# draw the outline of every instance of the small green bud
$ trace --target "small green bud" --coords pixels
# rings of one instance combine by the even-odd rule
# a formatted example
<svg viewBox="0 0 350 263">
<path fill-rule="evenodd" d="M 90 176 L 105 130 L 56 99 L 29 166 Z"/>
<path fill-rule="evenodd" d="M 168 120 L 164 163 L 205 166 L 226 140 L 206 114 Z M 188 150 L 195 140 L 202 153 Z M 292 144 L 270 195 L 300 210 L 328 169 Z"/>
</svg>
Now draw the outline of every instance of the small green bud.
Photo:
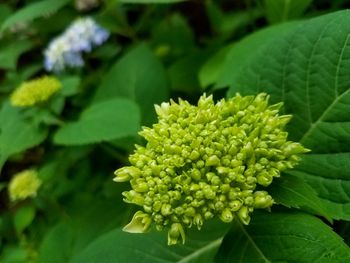
<svg viewBox="0 0 350 263">
<path fill-rule="evenodd" d="M 172 208 L 170 204 L 163 204 L 161 209 L 161 213 L 163 216 L 167 216 L 171 214 L 172 212 Z"/>
<path fill-rule="evenodd" d="M 141 171 L 138 168 L 130 166 L 128 167 L 123 167 L 115 171 L 114 173 L 116 176 L 113 180 L 113 181 L 118 182 L 125 182 L 130 180 L 130 179 L 139 177 L 141 175 Z"/>
<path fill-rule="evenodd" d="M 207 221 L 208 220 L 214 217 L 214 214 L 208 211 L 204 213 L 204 217 Z"/>
<path fill-rule="evenodd" d="M 135 213 L 130 223 L 126 225 L 123 229 L 123 231 L 131 233 L 144 233 L 148 231 L 152 222 L 152 221 L 151 217 L 147 214 L 141 211 L 139 211 Z"/>
<path fill-rule="evenodd" d="M 221 214 L 220 217 L 220 218 L 223 222 L 228 223 L 233 222 L 231 221 L 235 218 L 234 217 L 232 213 L 229 209 L 224 209 Z"/>
<path fill-rule="evenodd" d="M 155 212 L 159 212 L 160 211 L 162 207 L 162 203 L 159 201 L 155 201 L 153 205 L 153 209 Z"/>
<path fill-rule="evenodd" d="M 137 192 L 141 193 L 146 192 L 149 190 L 148 184 L 146 183 L 138 183 L 140 184 L 133 185 L 133 189 Z"/>
<path fill-rule="evenodd" d="M 215 155 L 211 156 L 206 160 L 206 166 L 216 166 L 220 165 L 220 159 Z"/>
<path fill-rule="evenodd" d="M 201 215 L 199 214 L 197 214 L 194 216 L 193 223 L 197 226 L 198 230 L 200 230 L 203 224 L 203 220 Z"/>
<path fill-rule="evenodd" d="M 229 206 L 231 210 L 231 211 L 235 212 L 239 210 L 241 208 L 242 204 L 242 202 L 238 200 L 234 200 L 234 201 L 229 202 Z"/>
<path fill-rule="evenodd" d="M 228 193 L 230 190 L 230 185 L 228 184 L 222 184 L 221 186 L 220 184 L 220 189 L 222 193 Z"/>
<path fill-rule="evenodd" d="M 197 168 L 199 168 L 199 169 L 204 167 L 205 166 L 205 162 L 203 160 L 199 160 L 198 162 L 197 160 L 196 166 L 197 164 Z"/>
<path fill-rule="evenodd" d="M 244 199 L 244 204 L 248 206 L 252 206 L 254 203 L 254 198 L 251 196 L 249 196 Z"/>
<path fill-rule="evenodd" d="M 215 175 L 215 173 L 211 172 L 210 172 L 206 174 L 206 177 L 208 181 L 211 181 L 212 179 Z"/>
<path fill-rule="evenodd" d="M 226 167 L 218 167 L 216 168 L 218 173 L 218 174 L 222 175 L 223 174 L 228 174 L 230 171 L 230 169 Z"/>
<path fill-rule="evenodd" d="M 208 187 L 209 188 L 204 189 L 203 192 L 206 199 L 214 199 L 216 195 L 214 191 Z"/>
<path fill-rule="evenodd" d="M 162 215 L 158 214 L 156 214 L 153 218 L 156 223 L 159 224 L 163 224 L 164 218 Z"/>
<path fill-rule="evenodd" d="M 250 218 L 248 208 L 246 206 L 242 206 L 238 212 L 238 216 L 240 220 L 243 224 L 248 225 L 250 221 Z"/>
<path fill-rule="evenodd" d="M 199 190 L 200 190 L 200 186 L 197 184 L 192 184 L 190 187 L 190 191 L 194 191 L 195 192 Z"/>
<path fill-rule="evenodd" d="M 192 219 L 189 217 L 185 215 L 184 217 L 183 215 L 182 221 L 184 224 L 190 228 L 192 225 Z"/>
<path fill-rule="evenodd" d="M 190 171 L 190 175 L 192 179 L 193 177 L 193 179 L 198 181 L 199 180 L 200 180 L 202 176 L 201 172 L 197 169 L 194 169 Z"/>
<path fill-rule="evenodd" d="M 196 210 L 192 207 L 190 207 L 186 209 L 185 214 L 187 216 L 192 217 L 196 214 Z"/>
<path fill-rule="evenodd" d="M 260 173 L 260 174 L 257 178 L 257 183 L 261 185 L 266 186 L 270 185 L 272 183 L 273 177 L 269 174 L 265 172 L 264 173 Z"/>
<path fill-rule="evenodd" d="M 195 151 L 192 151 L 189 157 L 190 159 L 194 161 L 195 160 L 196 160 L 200 157 L 200 153 L 199 152 L 194 150 Z"/>
<path fill-rule="evenodd" d="M 182 207 L 176 207 L 175 209 L 175 213 L 178 215 L 182 215 L 185 211 Z"/>
<path fill-rule="evenodd" d="M 212 185 L 220 185 L 221 183 L 221 181 L 219 177 L 217 176 L 213 176 L 211 180 L 210 181 Z"/>
<path fill-rule="evenodd" d="M 228 194 L 229 201 L 230 200 L 237 200 L 235 199 L 239 198 L 239 193 L 236 191 L 232 189 L 231 189 Z"/>
<path fill-rule="evenodd" d="M 144 197 L 140 194 L 133 190 L 129 191 L 125 191 L 121 194 L 125 197 L 123 200 L 128 203 L 133 203 L 138 205 L 143 206 L 145 202 L 144 199 Z"/>
<path fill-rule="evenodd" d="M 263 191 L 258 191 L 254 193 L 254 207 L 257 208 L 267 208 L 272 206 L 274 202 L 272 198 L 267 192 Z"/>
<path fill-rule="evenodd" d="M 225 205 L 223 202 L 219 201 L 215 203 L 215 209 L 218 211 L 224 210 L 222 209 L 226 206 Z"/>
</svg>

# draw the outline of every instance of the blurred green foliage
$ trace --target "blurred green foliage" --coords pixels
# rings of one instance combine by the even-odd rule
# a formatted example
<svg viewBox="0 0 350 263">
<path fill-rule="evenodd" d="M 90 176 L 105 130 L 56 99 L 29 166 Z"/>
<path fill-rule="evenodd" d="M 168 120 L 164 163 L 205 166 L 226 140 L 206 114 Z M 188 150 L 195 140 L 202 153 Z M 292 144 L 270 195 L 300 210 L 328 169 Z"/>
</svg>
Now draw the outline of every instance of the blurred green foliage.
<svg viewBox="0 0 350 263">
<path fill-rule="evenodd" d="M 350 5 L 350 1 L 302 0 L 187 0 L 38 0 L 9 0 L 0 2 L 0 263 L 36 262 L 44 263 L 117 262 L 245 262 L 350 262 L 350 235 L 348 229 L 350 217 L 350 83 L 350 12 L 346 10 Z M 215 99 L 230 97 L 238 92 L 244 95 L 268 92 L 273 103 L 283 101 L 285 113 L 294 115 L 288 127 L 289 137 L 312 150 L 295 170 L 289 171 L 272 185 L 269 191 L 277 203 L 270 212 L 259 212 L 252 214 L 252 224 L 244 228 L 237 223 L 227 225 L 214 220 L 203 229 L 190 231 L 186 245 L 166 246 L 166 232 L 151 231 L 147 234 L 138 235 L 122 232 L 122 228 L 130 219 L 136 208 L 123 202 L 121 192 L 131 188 L 126 184 L 115 184 L 112 180 L 114 170 L 128 164 L 128 157 L 135 145 L 144 143 L 137 134 L 142 126 L 151 126 L 156 120 L 154 105 L 180 97 L 195 104 L 202 92 L 214 95 Z M 111 34 L 106 42 L 83 55 L 85 65 L 80 68 L 67 69 L 58 73 L 46 72 L 44 66 L 44 51 L 52 40 L 62 33 L 78 17 L 91 17 Z M 57 76 L 63 87 L 46 103 L 26 108 L 16 107 L 10 104 L 9 96 L 21 83 L 45 75 Z M 14 175 L 26 169 L 36 169 L 42 184 L 35 198 L 14 202 L 9 200 L 8 185 Z"/>
</svg>

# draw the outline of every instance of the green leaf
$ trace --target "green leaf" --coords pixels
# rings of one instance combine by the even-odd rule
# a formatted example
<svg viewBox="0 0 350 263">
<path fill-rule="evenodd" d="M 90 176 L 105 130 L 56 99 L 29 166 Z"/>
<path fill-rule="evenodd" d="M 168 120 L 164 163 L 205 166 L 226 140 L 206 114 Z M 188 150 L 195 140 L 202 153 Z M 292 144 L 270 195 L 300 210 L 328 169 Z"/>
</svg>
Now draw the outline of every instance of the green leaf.
<svg viewBox="0 0 350 263">
<path fill-rule="evenodd" d="M 225 61 L 234 44 L 230 44 L 230 45 L 224 47 L 213 55 L 201 68 L 199 72 L 199 76 L 198 76 L 200 84 L 202 88 L 205 88 L 216 83 L 219 78 L 221 73 L 223 70 L 225 63 Z"/>
<path fill-rule="evenodd" d="M 117 228 L 126 217 L 125 215 L 129 216 L 129 210 L 125 208 L 121 201 L 116 200 L 115 198 L 106 200 L 100 198 L 96 200 L 96 197 L 91 197 L 84 200 L 78 200 L 79 202 L 78 206 L 74 209 L 75 213 L 70 215 L 70 219 L 63 220 L 52 228 L 45 237 L 39 249 L 39 263 L 67 263 L 75 255 L 83 251 L 90 244 L 104 234 Z"/>
<path fill-rule="evenodd" d="M 186 245 L 168 246 L 165 232 L 153 232 L 145 234 L 132 234 L 124 232 L 120 229 L 116 229 L 102 236 L 89 245 L 84 251 L 74 257 L 71 263 L 77 263 L 81 262 L 90 263 L 97 262 L 101 263 L 120 262 L 126 262 L 131 261 L 141 263 L 153 263 L 174 262 L 191 263 L 212 262 L 215 254 L 221 243 L 222 237 L 227 230 L 227 225 L 215 221 L 200 231 L 196 229 L 187 234 Z"/>
<path fill-rule="evenodd" d="M 256 58 L 257 54 L 266 46 L 275 45 L 274 40 L 276 38 L 282 38 L 295 28 L 301 22 L 290 22 L 279 25 L 268 27 L 252 34 L 238 42 L 237 43 L 233 43 L 229 51 L 225 50 L 227 47 L 222 50 L 222 54 L 217 54 L 218 58 L 213 58 L 213 63 L 220 58 L 222 59 L 222 67 L 219 63 L 220 72 L 215 74 L 218 76 L 215 80 L 216 81 L 215 88 L 221 88 L 226 87 L 234 83 L 236 79 L 240 77 L 241 69 L 250 65 L 251 61 Z"/>
<path fill-rule="evenodd" d="M 77 94 L 79 91 L 80 84 L 81 80 L 79 77 L 75 76 L 66 76 L 60 79 L 60 80 L 62 84 L 62 89 L 60 92 L 65 96 L 71 96 Z"/>
<path fill-rule="evenodd" d="M 276 179 L 273 183 L 268 189 L 269 194 L 273 197 L 277 204 L 281 204 L 287 207 L 292 208 L 290 207 L 301 209 L 312 212 L 325 217 L 331 222 L 332 221 L 330 217 L 327 212 L 326 208 L 320 199 L 317 195 L 316 191 L 303 180 L 295 176 L 289 175 L 284 175 L 280 178 Z"/>
<path fill-rule="evenodd" d="M 194 34 L 192 30 L 185 17 L 177 13 L 176 13 L 166 17 L 157 24 L 152 30 L 152 44 L 155 48 L 155 54 L 160 57 L 173 57 L 177 59 L 180 56 L 192 51 L 195 47 Z"/>
<path fill-rule="evenodd" d="M 14 222 L 15 228 L 18 233 L 20 233 L 26 228 L 30 225 L 35 217 L 35 207 L 32 205 L 25 205 L 27 206 L 20 207 L 16 212 L 14 218 Z"/>
<path fill-rule="evenodd" d="M 70 255 L 71 247 L 74 241 L 74 230 L 72 226 L 66 222 L 62 221 L 53 227 L 47 234 L 42 243 L 39 251 L 39 255 L 38 262 L 41 263 L 59 263 L 68 262 Z"/>
<path fill-rule="evenodd" d="M 10 27 L 18 23 L 24 23 L 40 17 L 47 16 L 51 15 L 61 8 L 67 4 L 71 0 L 59 0 L 61 1 L 53 0 L 45 0 L 37 2 L 36 2 L 26 6 L 16 12 L 11 16 L 6 19 L 1 26 L 0 31 L 0 32 L 5 30 Z"/>
<path fill-rule="evenodd" d="M 260 92 L 266 92 L 271 95 L 272 102 L 284 101 L 285 112 L 294 116 L 288 128 L 290 139 L 301 142 L 305 146 L 313 151 L 309 154 L 305 155 L 300 165 L 295 169 L 288 172 L 303 178 L 315 189 L 322 200 L 332 218 L 350 220 L 350 196 L 346 193 L 350 191 L 349 171 L 350 167 L 350 76 L 349 72 L 350 64 L 350 30 L 348 26 L 350 22 L 350 11 L 345 10 L 308 20 L 279 37 L 275 37 L 271 43 L 262 47 L 254 56 L 250 58 L 249 63 L 235 69 L 235 74 L 230 83 L 229 95 L 239 92 L 243 94 L 254 94 Z"/>
<path fill-rule="evenodd" d="M 29 119 L 25 118 L 24 115 L 19 108 L 12 107 L 9 103 L 4 103 L 4 104 L 0 112 L 0 171 L 3 164 L 7 159 L 9 157 L 13 155 L 35 146 L 39 144 L 46 138 L 47 134 L 47 129 L 40 127 Z"/>
<path fill-rule="evenodd" d="M 29 50 L 33 47 L 33 43 L 31 41 L 27 40 L 18 40 L 20 41 L 15 41 L 5 45 L 1 45 L 0 54 L 0 68 L 5 69 L 16 69 L 17 63 L 17 61 L 20 55 Z"/>
<path fill-rule="evenodd" d="M 215 36 L 215 38 L 220 37 L 223 35 L 224 39 L 231 37 L 235 33 L 236 33 L 239 28 L 245 27 L 250 24 L 254 23 L 254 20 L 263 15 L 261 8 L 254 8 L 244 9 L 243 11 L 223 12 L 219 5 L 221 3 L 215 3 L 218 1 L 210 0 L 205 1 L 207 14 L 210 21 L 212 30 L 219 34 L 219 36 Z"/>
<path fill-rule="evenodd" d="M 200 90 L 199 85 L 198 74 L 199 68 L 203 63 L 206 57 L 206 52 L 193 52 L 193 53 L 176 61 L 169 67 L 168 71 L 170 82 L 171 90 L 185 92 L 190 94 Z"/>
<path fill-rule="evenodd" d="M 164 4 L 180 2 L 186 1 L 188 0 L 120 0 L 121 3 L 130 3 L 145 4 L 149 4 L 153 3 L 160 4 Z"/>
<path fill-rule="evenodd" d="M 84 110 L 78 121 L 67 123 L 58 130 L 54 136 L 54 141 L 56 144 L 71 145 L 77 145 L 94 143 L 112 140 L 136 134 L 140 127 L 139 109 L 133 102 L 127 99 L 120 98 L 116 98 L 96 103 Z"/>
<path fill-rule="evenodd" d="M 168 99 L 168 90 L 164 68 L 148 47 L 142 44 L 131 50 L 123 57 L 115 63 L 107 74 L 103 77 L 103 81 L 98 89 L 94 99 L 96 101 L 101 101 L 115 97 L 124 97 L 132 100 L 139 104 L 141 110 L 143 122 L 149 124 L 155 121 L 154 104 L 158 104 Z"/>
<path fill-rule="evenodd" d="M 275 212 L 271 213 L 263 212 L 254 212 L 251 223 L 245 227 L 236 222 L 231 231 L 224 239 L 223 243 L 216 258 L 218 263 L 231 262 L 257 263 L 284 262 L 289 262 L 308 263 L 313 262 L 328 263 L 332 262 L 341 263 L 345 263 L 350 261 L 350 249 L 336 233 L 319 219 L 313 216 L 305 214 L 293 212 Z"/>
<path fill-rule="evenodd" d="M 265 0 L 264 2 L 266 14 L 267 18 L 270 23 L 276 23 L 285 21 L 296 18 L 302 15 L 307 8 L 309 7 L 312 2 L 312 0 L 278 0 L 280 1 L 272 0 Z"/>
<path fill-rule="evenodd" d="M 53 155 L 39 168 L 39 176 L 43 183 L 41 188 L 41 192 L 45 195 L 49 195 L 51 198 L 56 199 L 68 194 L 73 188 L 72 184 L 77 181 L 77 176 L 74 177 L 74 179 L 70 178 L 69 173 L 74 166 L 81 165 L 84 159 L 86 160 L 90 150 L 90 146 L 83 146 L 81 147 L 66 147 L 60 150 L 55 151 L 51 153 Z"/>
<path fill-rule="evenodd" d="M 90 55 L 91 58 L 106 59 L 110 59 L 114 57 L 119 53 L 121 52 L 121 46 L 117 45 L 115 44 L 117 43 L 105 43 L 100 47 L 92 52 Z M 114 23 L 115 25 L 115 20 Z"/>
<path fill-rule="evenodd" d="M 3 23 L 4 20 L 11 15 L 12 11 L 10 7 L 8 5 L 4 4 L 0 4 L 0 24 Z"/>
<path fill-rule="evenodd" d="M 16 246 L 11 245 L 9 246 L 5 246 L 0 257 L 1 262 L 4 263 L 20 263 L 27 262 L 28 260 L 28 255 L 26 250 L 18 245 Z"/>
</svg>

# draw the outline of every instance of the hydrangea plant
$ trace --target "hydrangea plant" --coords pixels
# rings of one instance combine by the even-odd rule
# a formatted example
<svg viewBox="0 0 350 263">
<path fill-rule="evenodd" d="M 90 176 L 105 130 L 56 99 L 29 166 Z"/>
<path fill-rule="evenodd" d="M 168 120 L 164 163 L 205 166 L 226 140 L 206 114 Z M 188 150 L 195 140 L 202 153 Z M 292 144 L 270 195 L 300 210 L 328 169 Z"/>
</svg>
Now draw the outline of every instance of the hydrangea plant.
<svg viewBox="0 0 350 263">
<path fill-rule="evenodd" d="M 93 47 L 100 45 L 108 39 L 109 33 L 99 25 L 91 18 L 87 17 L 88 18 L 80 18 L 76 20 L 66 29 L 64 33 L 53 40 L 52 41 L 44 52 L 45 57 L 44 66 L 47 71 L 51 71 L 58 72 L 63 71 L 67 67 L 81 67 L 85 64 L 82 55 L 85 52 L 90 52 Z"/>
<path fill-rule="evenodd" d="M 204 1 L 158 0 L 42 0 L 32 1 L 12 0 L 0 2 L 0 262 L 54 263 L 112 263 L 116 262 L 155 263 L 195 262 L 200 263 L 254 262 L 350 263 L 350 26 L 350 13 L 348 0 L 326 1 L 248 1 L 208 0 Z"/>
<path fill-rule="evenodd" d="M 20 172 L 14 175 L 9 184 L 9 196 L 12 202 L 13 201 L 23 200 L 27 198 L 34 197 L 37 195 L 37 192 L 40 187 L 42 182 L 41 181 L 38 177 L 38 174 L 36 170 L 29 169 Z"/>
<path fill-rule="evenodd" d="M 256 208 L 268 209 L 274 204 L 273 197 L 265 190 L 282 171 L 293 168 L 300 159 L 299 155 L 309 151 L 299 143 L 288 141 L 288 134 L 284 129 L 292 115 L 279 115 L 279 110 L 283 103 L 268 105 L 268 94 L 262 93 L 256 96 L 243 97 L 239 95 L 227 100 L 223 99 L 215 103 L 212 96 L 202 95 L 196 107 L 179 98 L 179 104 L 173 101 L 156 106 L 158 121 L 152 128 L 144 127 L 139 134 L 147 141 L 146 146 L 137 146 L 135 151 L 129 158 L 131 165 L 116 170 L 114 181 L 119 182 L 130 181 L 132 190 L 123 192 L 124 201 L 143 207 L 134 216 L 131 222 L 123 228 L 126 232 L 141 233 L 148 231 L 153 222 L 158 231 L 169 227 L 168 244 L 173 245 L 180 241 L 185 243 L 185 229 L 195 226 L 200 230 L 205 221 L 217 216 L 227 224 L 237 218 L 244 224 L 249 224 L 251 214 Z"/>
<path fill-rule="evenodd" d="M 27 107 L 47 101 L 54 93 L 61 89 L 61 82 L 55 77 L 47 76 L 43 76 L 45 77 L 38 78 L 28 81 L 24 82 L 11 94 L 10 101 L 13 106 L 22 107 Z"/>
</svg>

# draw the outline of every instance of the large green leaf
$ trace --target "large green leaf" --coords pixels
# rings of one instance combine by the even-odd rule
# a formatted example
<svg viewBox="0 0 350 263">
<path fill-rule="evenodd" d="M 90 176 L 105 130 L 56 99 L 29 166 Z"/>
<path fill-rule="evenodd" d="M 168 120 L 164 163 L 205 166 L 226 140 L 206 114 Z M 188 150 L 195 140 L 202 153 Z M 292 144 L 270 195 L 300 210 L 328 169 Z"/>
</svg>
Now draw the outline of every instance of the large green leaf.
<svg viewBox="0 0 350 263">
<path fill-rule="evenodd" d="M 22 231 L 30 225 L 33 221 L 35 217 L 36 211 L 35 207 L 33 205 L 29 204 L 30 205 L 23 206 L 19 208 L 16 212 L 14 216 L 14 225 L 17 232 L 18 233 L 22 233 Z"/>
<path fill-rule="evenodd" d="M 153 55 L 151 51 L 147 46 L 142 44 L 133 49 L 115 63 L 108 73 L 104 77 L 102 82 L 95 96 L 95 101 L 101 101 L 115 97 L 125 97 L 135 101 L 139 104 L 141 110 L 144 123 L 149 124 L 155 120 L 154 108 L 154 104 L 158 104 L 168 99 L 168 89 L 165 77 L 165 71 L 158 59 Z"/>
<path fill-rule="evenodd" d="M 11 15 L 12 11 L 10 7 L 8 5 L 4 4 L 0 4 L 0 24 L 8 17 Z"/>
<path fill-rule="evenodd" d="M 81 253 L 74 257 L 71 263 L 92 263 L 97 262 L 101 263 L 120 262 L 127 262 L 129 261 L 141 263 L 165 263 L 163 262 L 192 263 L 212 262 L 213 259 L 222 241 L 222 237 L 227 230 L 228 225 L 216 222 L 210 222 L 202 231 L 195 230 L 188 233 L 185 246 L 181 245 L 173 246 L 167 246 L 166 232 L 153 232 L 145 234 L 132 234 L 124 232 L 120 229 L 116 229 L 102 236 L 90 245 Z"/>
<path fill-rule="evenodd" d="M 0 31 L 2 31 L 18 23 L 24 23 L 30 21 L 39 17 L 50 15 L 55 12 L 61 8 L 69 2 L 71 1 L 67 0 L 44 0 L 42 1 L 36 2 L 26 6 L 16 12 L 11 16 L 6 19 L 1 26 Z"/>
<path fill-rule="evenodd" d="M 269 194 L 271 194 L 277 204 L 281 204 L 287 207 L 291 207 L 300 209 L 321 215 L 331 221 L 331 219 L 328 214 L 325 206 L 317 195 L 316 191 L 303 180 L 295 176 L 289 175 L 284 175 L 280 178 L 276 179 L 272 185 L 268 189 Z"/>
<path fill-rule="evenodd" d="M 0 68 L 5 69 L 16 69 L 17 63 L 17 61 L 20 56 L 20 55 L 29 50 L 33 47 L 33 43 L 31 41 L 27 40 L 18 40 L 20 41 L 15 41 L 10 43 L 2 44 L 0 47 Z"/>
<path fill-rule="evenodd" d="M 300 22 L 290 22 L 284 24 L 268 27 L 254 33 L 239 41 L 221 49 L 210 59 L 207 62 L 202 68 L 199 74 L 200 82 L 203 87 L 214 84 L 214 88 L 223 88 L 234 82 L 237 77 L 241 74 L 240 69 L 248 65 L 251 60 L 254 59 L 257 54 L 264 46 L 274 45 L 274 40 L 277 36 L 281 38 L 296 27 Z"/>
<path fill-rule="evenodd" d="M 96 103 L 86 109 L 85 110 L 78 121 L 67 123 L 60 128 L 56 133 L 54 137 L 54 142 L 57 144 L 72 145 L 77 145 L 94 143 L 112 140 L 136 134 L 140 127 L 139 109 L 133 102 L 127 99 L 120 98 L 116 98 Z"/>
<path fill-rule="evenodd" d="M 306 155 L 298 168 L 289 172 L 304 178 L 317 192 L 323 201 L 333 218 L 350 220 L 350 196 L 346 193 L 350 191 L 350 176 L 349 172 L 350 164 L 350 58 L 350 11 L 346 10 L 326 15 L 303 22 L 299 25 L 280 37 L 275 37 L 270 44 L 263 46 L 243 67 L 232 69 L 236 71 L 231 81 L 229 95 L 239 92 L 246 94 L 265 92 L 271 95 L 272 102 L 284 101 L 285 112 L 294 116 L 288 128 L 291 139 L 299 141 L 305 146 L 312 150 L 311 154 Z"/>
<path fill-rule="evenodd" d="M 195 50 L 195 38 L 193 30 L 189 24 L 185 17 L 177 13 L 176 13 L 169 16 L 167 16 L 158 23 L 152 28 L 151 35 L 151 43 L 155 48 L 155 54 L 160 57 L 164 57 L 170 60 L 169 57 L 177 59 L 181 57 L 190 52 Z"/>
<path fill-rule="evenodd" d="M 192 94 L 200 90 L 199 86 L 199 82 L 198 78 L 197 73 L 200 67 L 203 63 L 207 55 L 206 52 L 194 52 L 187 56 L 176 61 L 169 67 L 168 72 L 171 88 L 173 90 Z"/>
<path fill-rule="evenodd" d="M 206 0 L 205 5 L 208 17 L 211 25 L 211 29 L 216 33 L 214 40 L 215 42 L 219 40 L 218 43 L 222 43 L 220 39 L 224 40 L 229 38 L 237 32 L 240 28 L 249 27 L 249 24 L 252 24 L 258 18 L 263 15 L 263 10 L 259 7 L 254 8 L 253 5 L 246 9 L 238 10 L 235 8 L 231 11 L 226 10 L 226 8 L 220 6 L 220 2 L 213 0 Z"/>
<path fill-rule="evenodd" d="M 36 123 L 32 122 L 30 119 L 26 118 L 19 108 L 12 107 L 9 103 L 5 102 L 0 112 L 0 171 L 3 164 L 10 156 L 14 155 L 39 144 L 46 138 L 47 132 L 45 128 L 41 127 Z"/>
<path fill-rule="evenodd" d="M 67 263 L 76 254 L 80 253 L 87 246 L 97 238 L 107 232 L 121 225 L 129 214 L 129 210 L 124 208 L 124 206 L 121 200 L 120 201 L 113 199 L 104 199 L 91 197 L 79 201 L 80 206 L 75 209 L 75 213 L 70 213 L 70 218 L 63 220 L 51 228 L 45 237 L 40 247 L 38 263 Z"/>
<path fill-rule="evenodd" d="M 274 212 L 270 214 L 266 212 L 254 212 L 251 223 L 246 228 L 239 223 L 236 223 L 229 234 L 225 238 L 216 258 L 219 263 L 229 262 L 256 263 L 289 262 L 308 263 L 312 262 L 327 263 L 345 263 L 350 261 L 350 249 L 336 233 L 328 226 L 316 217 L 307 214 L 288 212 Z"/>
</svg>

